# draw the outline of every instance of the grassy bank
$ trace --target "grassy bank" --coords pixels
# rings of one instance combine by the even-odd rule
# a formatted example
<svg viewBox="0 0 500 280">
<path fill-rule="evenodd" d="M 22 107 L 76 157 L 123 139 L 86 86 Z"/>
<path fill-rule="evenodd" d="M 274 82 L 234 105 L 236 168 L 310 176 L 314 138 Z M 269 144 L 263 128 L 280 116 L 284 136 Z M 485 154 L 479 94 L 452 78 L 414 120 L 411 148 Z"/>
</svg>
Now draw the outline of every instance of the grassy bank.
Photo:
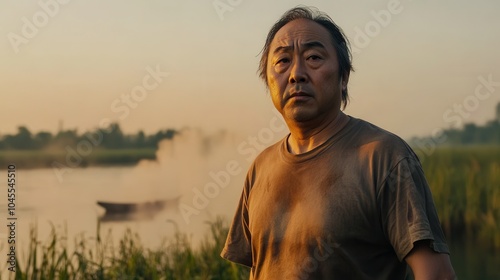
<svg viewBox="0 0 500 280">
<path fill-rule="evenodd" d="M 195 279 L 206 280 L 210 279 L 231 280 L 248 279 L 249 269 L 223 260 L 219 255 L 227 234 L 227 228 L 222 219 L 219 218 L 209 226 L 210 232 L 199 247 L 194 248 L 185 234 L 178 233 L 170 240 L 165 240 L 160 248 L 152 250 L 145 248 L 137 235 L 128 230 L 116 244 L 110 234 L 103 238 L 98 230 L 96 238 L 79 238 L 75 240 L 74 250 L 70 252 L 67 246 L 67 237 L 53 230 L 48 240 L 44 242 L 37 239 L 36 229 L 32 229 L 30 246 L 27 254 L 27 259 L 18 260 L 17 273 L 9 273 L 9 279 L 139 279 Z M 1 271 L 7 271 L 3 266 Z"/>
<path fill-rule="evenodd" d="M 450 147 L 439 149 L 427 156 L 421 156 L 423 168 L 431 188 L 439 216 L 445 232 L 449 239 L 467 239 L 500 251 L 500 147 L 465 147 L 458 148 Z"/>
<path fill-rule="evenodd" d="M 155 159 L 155 149 L 94 149 L 89 153 L 79 153 L 74 150 L 70 152 L 58 150 L 4 150 L 0 151 L 0 169 L 6 169 L 8 164 L 14 163 L 19 168 L 44 168 L 51 167 L 56 162 L 63 165 L 71 167 L 81 167 L 107 165 L 134 165 L 142 159 Z"/>
</svg>

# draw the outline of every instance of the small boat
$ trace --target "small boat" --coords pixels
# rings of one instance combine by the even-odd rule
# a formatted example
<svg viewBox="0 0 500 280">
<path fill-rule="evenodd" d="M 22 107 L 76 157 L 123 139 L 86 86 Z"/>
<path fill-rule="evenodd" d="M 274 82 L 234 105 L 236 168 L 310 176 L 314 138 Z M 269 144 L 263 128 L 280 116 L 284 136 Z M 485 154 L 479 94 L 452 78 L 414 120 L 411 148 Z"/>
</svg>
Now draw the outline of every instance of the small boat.
<svg viewBox="0 0 500 280">
<path fill-rule="evenodd" d="M 157 212 L 167 208 L 177 207 L 180 196 L 172 199 L 168 200 L 158 200 L 145 202 L 133 203 L 126 203 L 103 201 L 97 201 L 97 204 L 104 208 L 106 210 L 105 215 L 123 215 L 136 213 L 141 212 Z"/>
</svg>

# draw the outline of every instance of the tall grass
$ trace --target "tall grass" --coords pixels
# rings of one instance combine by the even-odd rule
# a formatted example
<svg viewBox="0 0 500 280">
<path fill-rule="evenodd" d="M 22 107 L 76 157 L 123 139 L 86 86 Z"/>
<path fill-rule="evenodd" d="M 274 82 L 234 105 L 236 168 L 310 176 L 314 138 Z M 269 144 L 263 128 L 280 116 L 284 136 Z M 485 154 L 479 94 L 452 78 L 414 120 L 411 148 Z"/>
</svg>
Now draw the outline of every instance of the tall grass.
<svg viewBox="0 0 500 280">
<path fill-rule="evenodd" d="M 225 280 L 248 279 L 249 272 L 248 268 L 230 263 L 219 256 L 227 234 L 227 228 L 221 218 L 217 218 L 215 222 L 209 224 L 210 233 L 198 248 L 194 249 L 187 235 L 177 232 L 172 240 L 165 240 L 160 247 L 154 250 L 148 249 L 143 246 L 138 235 L 127 230 L 122 238 L 115 245 L 110 232 L 103 240 L 99 228 L 95 238 L 87 238 L 83 235 L 75 239 L 75 245 L 71 254 L 68 250 L 66 237 L 53 229 L 48 240 L 43 243 L 37 239 L 36 228 L 31 229 L 30 236 L 31 238 L 27 260 L 19 260 L 15 275 L 12 273 L 9 278 L 22 279 L 124 279 L 198 279 L 202 280 L 217 279 Z"/>
<path fill-rule="evenodd" d="M 464 238 L 500 251 L 500 147 L 480 147 L 456 147 L 440 148 L 427 157 L 421 157 L 423 168 L 429 183 L 443 228 L 448 238 L 459 240 Z"/>
</svg>

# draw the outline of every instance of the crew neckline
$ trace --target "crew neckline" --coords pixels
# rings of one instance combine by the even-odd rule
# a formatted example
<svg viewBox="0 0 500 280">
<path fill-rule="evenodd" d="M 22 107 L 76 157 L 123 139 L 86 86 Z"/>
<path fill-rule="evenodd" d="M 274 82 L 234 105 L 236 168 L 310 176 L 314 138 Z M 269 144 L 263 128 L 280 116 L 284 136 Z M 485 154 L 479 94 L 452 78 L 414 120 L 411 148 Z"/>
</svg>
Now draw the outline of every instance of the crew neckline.
<svg viewBox="0 0 500 280">
<path fill-rule="evenodd" d="M 344 135 L 360 120 L 349 115 L 346 115 L 350 118 L 343 127 L 324 142 L 311 150 L 304 153 L 298 154 L 293 154 L 288 151 L 288 140 L 291 135 L 291 132 L 283 139 L 280 145 L 279 153 L 284 161 L 292 163 L 298 163 L 303 162 L 315 157 L 327 149 L 336 142 L 344 136 Z"/>
</svg>

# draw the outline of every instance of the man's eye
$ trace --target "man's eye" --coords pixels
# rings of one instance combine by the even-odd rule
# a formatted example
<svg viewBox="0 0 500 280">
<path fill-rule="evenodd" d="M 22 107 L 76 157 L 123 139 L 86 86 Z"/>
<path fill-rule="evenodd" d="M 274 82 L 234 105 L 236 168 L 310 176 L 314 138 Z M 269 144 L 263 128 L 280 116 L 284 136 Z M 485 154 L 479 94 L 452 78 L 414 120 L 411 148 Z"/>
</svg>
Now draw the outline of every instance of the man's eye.
<svg viewBox="0 0 500 280">
<path fill-rule="evenodd" d="M 278 59 L 276 63 L 277 64 L 281 64 L 290 62 L 291 61 L 287 58 L 280 58 L 282 59 Z"/>
<path fill-rule="evenodd" d="M 317 60 L 321 59 L 321 57 L 317 55 L 312 55 L 308 57 L 308 59 L 313 60 Z"/>
</svg>

